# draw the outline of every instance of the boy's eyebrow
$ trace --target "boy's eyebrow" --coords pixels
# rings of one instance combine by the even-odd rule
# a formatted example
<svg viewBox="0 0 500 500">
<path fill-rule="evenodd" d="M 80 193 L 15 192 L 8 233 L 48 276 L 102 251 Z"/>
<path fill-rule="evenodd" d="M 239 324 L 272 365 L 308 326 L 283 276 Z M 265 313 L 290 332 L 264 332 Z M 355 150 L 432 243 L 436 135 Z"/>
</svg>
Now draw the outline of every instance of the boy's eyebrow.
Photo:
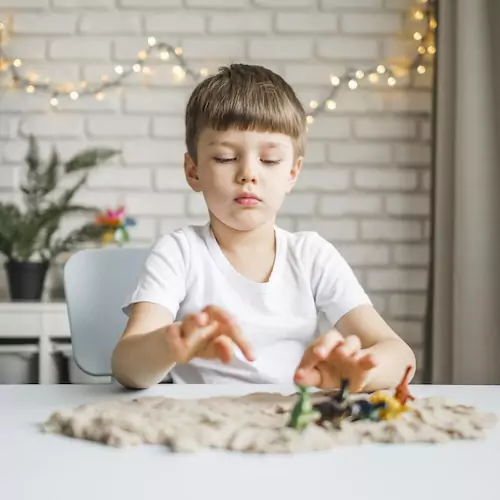
<svg viewBox="0 0 500 500">
<path fill-rule="evenodd" d="M 215 139 L 215 140 L 210 141 L 208 145 L 211 146 L 216 145 L 221 146 L 234 147 L 236 144 L 229 141 L 219 141 Z M 271 148 L 279 148 L 284 146 L 285 145 L 279 142 L 273 142 L 269 141 L 262 144 L 264 146 Z"/>
</svg>

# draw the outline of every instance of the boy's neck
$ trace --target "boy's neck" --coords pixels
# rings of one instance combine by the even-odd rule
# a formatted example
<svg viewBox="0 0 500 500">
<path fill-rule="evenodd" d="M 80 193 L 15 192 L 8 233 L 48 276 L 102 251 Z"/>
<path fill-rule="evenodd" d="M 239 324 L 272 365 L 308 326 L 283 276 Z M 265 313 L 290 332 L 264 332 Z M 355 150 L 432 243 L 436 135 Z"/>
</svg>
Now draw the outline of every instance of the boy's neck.
<svg viewBox="0 0 500 500">
<path fill-rule="evenodd" d="M 259 252 L 271 250 L 274 251 L 275 247 L 275 235 L 274 228 L 275 224 L 274 220 L 270 220 L 268 223 L 253 230 L 245 231 L 236 230 L 226 225 L 216 218 L 212 216 L 210 219 L 211 228 L 221 250 L 229 253 L 246 251 L 255 252 Z"/>
</svg>

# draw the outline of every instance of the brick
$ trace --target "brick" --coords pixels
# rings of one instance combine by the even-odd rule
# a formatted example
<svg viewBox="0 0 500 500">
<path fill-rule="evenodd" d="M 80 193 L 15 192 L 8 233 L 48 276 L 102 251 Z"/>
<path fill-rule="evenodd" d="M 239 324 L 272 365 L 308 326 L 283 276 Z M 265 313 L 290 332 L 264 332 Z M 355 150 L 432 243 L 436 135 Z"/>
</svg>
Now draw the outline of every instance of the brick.
<svg viewBox="0 0 500 500">
<path fill-rule="evenodd" d="M 188 191 L 191 189 L 186 180 L 184 170 L 179 161 L 179 166 L 171 168 L 161 167 L 155 169 L 154 176 L 154 182 L 155 188 L 159 191 Z"/>
<path fill-rule="evenodd" d="M 309 215 L 313 213 L 316 205 L 316 197 L 314 194 L 304 193 L 291 193 L 286 197 L 280 212 L 285 215 Z"/>
<path fill-rule="evenodd" d="M 407 11 L 412 5 L 413 2 L 410 0 L 385 0 L 385 7 L 391 9 L 398 9 Z"/>
<path fill-rule="evenodd" d="M 394 317 L 413 319 L 419 319 L 424 316 L 426 309 L 426 295 L 408 294 L 398 294 L 389 296 L 389 308 L 390 314 Z"/>
<path fill-rule="evenodd" d="M 344 117 L 333 117 L 326 115 L 320 115 L 315 117 L 314 121 L 309 127 L 308 136 L 314 139 L 336 139 L 349 138 L 351 134 L 349 119 Z"/>
<path fill-rule="evenodd" d="M 157 137 L 167 137 L 183 139 L 185 136 L 185 131 L 184 116 L 177 116 L 175 117 L 163 117 L 153 118 L 153 135 Z"/>
<path fill-rule="evenodd" d="M 276 224 L 281 228 L 287 231 L 295 232 L 295 219 L 294 217 L 290 217 L 278 215 L 276 219 Z"/>
<path fill-rule="evenodd" d="M 292 85 L 301 84 L 309 84 L 318 85 L 318 82 L 322 82 L 329 83 L 331 74 L 341 74 L 346 70 L 346 66 L 343 64 L 292 64 L 294 63 L 285 65 L 284 76 L 285 80 Z"/>
<path fill-rule="evenodd" d="M 300 174 L 299 179 L 294 189 L 299 190 L 340 191 L 345 191 L 350 185 L 350 173 L 348 169 L 332 168 L 310 168 L 304 167 Z"/>
<path fill-rule="evenodd" d="M 406 139 L 415 138 L 417 133 L 417 124 L 415 120 L 408 119 L 388 118 L 367 118 L 359 118 L 354 121 L 354 125 L 355 135 L 360 138 L 367 139 L 397 139 L 402 138 Z"/>
<path fill-rule="evenodd" d="M 124 106 L 126 111 L 132 113 L 156 113 L 165 114 L 170 113 L 183 114 L 188 98 L 188 92 L 183 90 L 172 90 L 166 91 L 143 89 L 138 90 L 129 90 L 125 95 L 125 102 Z"/>
<path fill-rule="evenodd" d="M 53 82 L 73 82 L 78 81 L 80 76 L 78 64 L 67 63 L 41 62 L 39 63 L 31 61 L 23 64 L 23 70 L 26 75 L 36 76 L 36 81 L 43 81 L 47 78 Z"/>
<path fill-rule="evenodd" d="M 276 19 L 276 31 L 284 33 L 334 33 L 338 31 L 338 16 L 334 14 L 318 13 L 312 13 L 308 14 L 304 13 L 278 13 Z"/>
<path fill-rule="evenodd" d="M 49 0 L 0 0 L 0 8 L 17 9 L 42 8 L 46 8 L 49 4 Z"/>
<path fill-rule="evenodd" d="M 17 117 L 7 117 L 4 115 L 0 120 L 0 139 L 14 139 L 17 137 L 19 126 L 20 119 Z"/>
<path fill-rule="evenodd" d="M 400 165 L 407 166 L 429 166 L 431 162 L 431 149 L 429 145 L 415 143 L 401 144 L 394 145 L 395 162 Z"/>
<path fill-rule="evenodd" d="M 84 14 L 80 22 L 79 27 L 80 32 L 86 34 L 135 34 L 141 32 L 141 18 L 135 14 L 125 14 L 116 12 L 108 13 L 98 12 L 100 13 L 90 13 Z"/>
<path fill-rule="evenodd" d="M 423 195 L 419 194 L 397 194 L 393 195 L 386 196 L 386 212 L 392 215 L 404 215 L 427 216 L 430 214 L 430 198 L 427 194 Z"/>
<path fill-rule="evenodd" d="M 113 56 L 117 61 L 129 63 L 134 60 L 140 51 L 145 50 L 148 46 L 147 41 L 147 37 L 141 36 L 137 37 L 122 37 L 114 39 L 113 48 Z M 108 73 L 110 69 L 108 63 Z M 114 72 L 110 73 L 114 75 Z"/>
<path fill-rule="evenodd" d="M 358 195 L 354 194 L 340 195 L 335 194 L 331 195 L 321 195 L 319 202 L 319 213 L 322 215 L 341 216 L 350 215 L 375 215 L 381 213 L 382 209 L 382 200 L 380 196 L 372 195 Z"/>
<path fill-rule="evenodd" d="M 378 58 L 378 44 L 376 40 L 365 38 L 346 37 L 336 36 L 326 38 L 317 40 L 317 51 L 319 56 L 324 59 L 345 60 L 351 61 L 354 60 L 368 60 Z"/>
<path fill-rule="evenodd" d="M 146 26 L 147 33 L 185 33 L 189 34 L 204 33 L 205 29 L 205 17 L 199 14 L 181 13 L 173 13 L 169 14 L 160 14 L 148 15 L 145 20 Z"/>
<path fill-rule="evenodd" d="M 366 8 L 379 8 L 382 4 L 382 0 L 320 0 L 320 6 L 322 10 L 335 10 L 339 8 L 359 9 Z"/>
<path fill-rule="evenodd" d="M 249 5 L 249 0 L 186 0 L 186 6 L 192 8 L 216 8 L 233 9 L 244 8 Z"/>
<path fill-rule="evenodd" d="M 185 195 L 181 194 L 149 193 L 131 193 L 124 196 L 128 212 L 137 216 L 146 215 L 184 215 Z"/>
<path fill-rule="evenodd" d="M 130 8 L 165 8 L 182 7 L 182 0 L 118 0 L 119 7 Z"/>
<path fill-rule="evenodd" d="M 49 110 L 49 101 L 46 95 L 36 94 L 27 96 L 25 92 L 18 91 L 9 92 L 8 99 L 2 98 L 1 108 L 2 114 L 11 112 L 20 113 L 27 113 L 45 111 Z"/>
<path fill-rule="evenodd" d="M 215 14 L 210 16 L 208 20 L 209 32 L 220 34 L 227 33 L 231 34 L 236 33 L 244 33 L 261 34 L 270 33 L 272 25 L 270 13 L 263 12 L 253 13 L 246 12 L 243 14 Z"/>
<path fill-rule="evenodd" d="M 94 8 L 108 8 L 114 6 L 114 0 L 52 0 L 53 7 L 73 9 L 78 8 L 87 8 L 85 9 Z"/>
<path fill-rule="evenodd" d="M 338 242 L 353 241 L 357 240 L 358 236 L 358 225 L 356 220 L 337 220 L 313 218 L 299 218 L 297 222 L 297 231 L 316 231 L 326 239 L 330 241 Z"/>
<path fill-rule="evenodd" d="M 193 192 L 188 195 L 187 200 L 187 211 L 188 215 L 199 216 L 208 216 L 208 211 L 203 195 L 200 193 L 195 193 Z"/>
<path fill-rule="evenodd" d="M 146 168 L 118 167 L 104 167 L 92 172 L 89 178 L 88 185 L 93 188 L 124 189 L 149 189 L 152 185 L 152 177 L 151 170 Z"/>
<path fill-rule="evenodd" d="M 393 91 L 388 92 L 384 100 L 384 107 L 386 111 L 393 112 L 407 112 L 432 113 L 432 95 L 430 92 L 416 91 L 412 92 L 407 90 L 401 91 Z"/>
<path fill-rule="evenodd" d="M 421 189 L 427 192 L 431 189 L 432 181 L 431 172 L 422 172 L 421 179 Z"/>
<path fill-rule="evenodd" d="M 149 164 L 153 165 L 162 164 L 182 164 L 185 147 L 183 141 L 171 141 L 165 140 L 159 141 L 141 140 L 131 142 L 127 142 L 124 146 L 123 151 L 124 162 L 128 165 L 134 165 Z"/>
<path fill-rule="evenodd" d="M 412 59 L 417 55 L 417 50 L 418 46 L 417 42 L 413 40 L 411 36 L 408 38 L 391 38 L 383 40 L 383 58 L 386 60 L 403 57 L 407 58 Z"/>
<path fill-rule="evenodd" d="M 316 141 L 308 141 L 305 152 L 304 157 L 304 165 L 323 163 L 326 159 L 326 155 L 325 146 L 324 142 Z"/>
<path fill-rule="evenodd" d="M 231 59 L 240 59 L 244 57 L 244 41 L 240 38 L 218 38 L 212 37 L 208 38 L 197 38 L 195 39 L 185 38 L 182 44 L 186 58 L 206 60 L 208 58 Z"/>
<path fill-rule="evenodd" d="M 378 144 L 365 142 L 347 143 L 349 144 L 336 142 L 328 144 L 328 157 L 331 162 L 341 164 L 385 164 L 391 162 L 391 147 L 387 144 Z"/>
<path fill-rule="evenodd" d="M 83 137 L 84 133 L 83 120 L 80 116 L 74 116 L 55 114 L 51 114 L 44 116 L 32 116 L 22 120 L 20 130 L 22 134 L 26 136 L 30 134 L 40 137 L 55 137 L 74 138 Z"/>
<path fill-rule="evenodd" d="M 262 8 L 285 8 L 310 7 L 314 7 L 316 2 L 315 0 L 253 0 L 255 6 Z"/>
<path fill-rule="evenodd" d="M 50 42 L 49 48 L 50 58 L 62 60 L 66 59 L 73 60 L 108 60 L 111 55 L 110 41 L 105 40 L 87 39 L 84 40 L 80 38 L 74 37 L 73 38 L 57 39 Z"/>
<path fill-rule="evenodd" d="M 432 138 L 432 125 L 429 120 L 424 120 L 420 125 L 420 138 L 425 141 L 430 141 Z"/>
<path fill-rule="evenodd" d="M 420 321 L 400 320 L 396 320 L 392 319 L 388 322 L 391 327 L 398 335 L 402 337 L 404 341 L 410 344 L 415 344 L 423 342 L 423 325 Z"/>
<path fill-rule="evenodd" d="M 179 217 L 161 218 L 160 222 L 159 234 L 167 234 L 172 232 L 180 228 L 190 225 L 203 225 L 207 223 L 207 218 L 199 216 L 197 217 Z"/>
<path fill-rule="evenodd" d="M 422 227 L 421 223 L 417 221 L 401 220 L 365 220 L 361 222 L 361 229 L 362 239 L 374 241 L 392 241 L 396 242 L 411 241 L 417 241 L 421 240 L 422 234 Z"/>
<path fill-rule="evenodd" d="M 7 188 L 13 188 L 17 187 L 17 179 L 18 169 L 15 167 L 11 167 L 3 165 L 0 168 L 0 189 Z"/>
<path fill-rule="evenodd" d="M 342 244 L 337 247 L 340 252 L 346 259 L 350 265 L 357 266 L 368 266 L 385 265 L 389 263 L 390 257 L 390 251 L 388 245 L 378 244 Z"/>
<path fill-rule="evenodd" d="M 130 228 L 129 227 L 129 232 L 131 241 L 145 241 L 152 242 L 156 239 L 157 235 L 157 221 L 155 218 L 147 217 L 136 217 L 136 225 Z"/>
<path fill-rule="evenodd" d="M 106 208 L 119 206 L 123 200 L 120 194 L 114 190 L 100 191 L 90 190 L 84 187 L 82 190 L 78 191 L 73 199 L 74 203 L 89 206 Z"/>
<path fill-rule="evenodd" d="M 417 172 L 409 171 L 410 170 L 402 171 L 391 169 L 379 169 L 368 168 L 364 169 L 357 169 L 354 176 L 354 181 L 356 186 L 368 190 L 393 190 L 406 191 L 416 189 L 418 182 Z"/>
<path fill-rule="evenodd" d="M 429 251 L 429 244 L 399 244 L 393 246 L 393 257 L 396 264 L 407 266 L 428 266 L 430 258 Z"/>
<path fill-rule="evenodd" d="M 345 33 L 364 34 L 392 34 L 401 32 L 402 28 L 402 19 L 400 14 L 396 13 L 351 13 L 347 14 L 343 14 L 341 18 L 341 28 Z"/>
<path fill-rule="evenodd" d="M 432 225 L 430 221 L 425 221 L 423 227 L 423 238 L 424 240 L 428 240 L 430 238 L 432 227 Z"/>
<path fill-rule="evenodd" d="M 104 100 L 98 101 L 92 96 L 83 96 L 76 100 L 72 100 L 67 96 L 59 98 L 59 112 L 63 113 L 67 111 L 70 112 L 91 113 L 96 112 L 117 111 L 120 106 L 120 97 L 118 89 L 112 89 L 109 91 L 104 93 Z"/>
<path fill-rule="evenodd" d="M 249 57 L 254 60 L 306 60 L 312 58 L 313 46 L 313 41 L 310 39 L 298 39 L 295 37 L 281 37 L 279 38 L 272 38 L 252 39 L 249 43 Z"/>
<path fill-rule="evenodd" d="M 9 54 L 12 54 L 13 56 L 22 60 L 26 59 L 30 61 L 37 60 L 46 60 L 46 42 L 43 38 L 29 37 L 24 36 L 11 39 L 8 45 Z"/>
<path fill-rule="evenodd" d="M 13 33 L 17 35 L 50 34 L 54 34 L 58 35 L 65 34 L 73 34 L 76 29 L 77 15 L 73 14 L 59 13 L 18 14 L 13 17 Z"/>
<path fill-rule="evenodd" d="M 342 113 L 346 112 L 351 113 L 358 113 L 365 115 L 369 112 L 379 112 L 384 110 L 384 98 L 382 92 L 377 92 L 360 90 L 352 91 L 343 88 L 339 93 L 337 104 L 336 113 Z"/>
<path fill-rule="evenodd" d="M 139 137 L 148 135 L 149 127 L 149 118 L 143 117 L 109 116 L 93 116 L 87 119 L 87 129 L 90 136 L 107 137 Z"/>
<path fill-rule="evenodd" d="M 367 289 L 375 291 L 425 291 L 427 287 L 427 275 L 426 271 L 420 270 L 379 269 L 367 270 Z"/>
</svg>

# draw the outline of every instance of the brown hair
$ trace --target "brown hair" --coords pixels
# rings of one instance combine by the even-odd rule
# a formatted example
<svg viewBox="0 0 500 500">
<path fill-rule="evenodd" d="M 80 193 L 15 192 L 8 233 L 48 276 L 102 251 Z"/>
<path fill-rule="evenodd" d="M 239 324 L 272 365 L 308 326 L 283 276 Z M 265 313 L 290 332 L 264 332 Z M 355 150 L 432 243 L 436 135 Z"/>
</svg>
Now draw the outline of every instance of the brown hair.
<svg viewBox="0 0 500 500">
<path fill-rule="evenodd" d="M 199 83 L 192 93 L 187 104 L 185 116 L 186 136 L 186 144 L 189 155 L 196 161 L 197 141 L 202 130 L 206 127 L 221 131 L 232 128 L 280 133 L 290 136 L 294 142 L 296 156 L 304 155 L 307 124 L 304 108 L 288 83 L 280 76 L 268 69 L 258 65 L 233 64 L 220 68 L 218 72 Z"/>
</svg>

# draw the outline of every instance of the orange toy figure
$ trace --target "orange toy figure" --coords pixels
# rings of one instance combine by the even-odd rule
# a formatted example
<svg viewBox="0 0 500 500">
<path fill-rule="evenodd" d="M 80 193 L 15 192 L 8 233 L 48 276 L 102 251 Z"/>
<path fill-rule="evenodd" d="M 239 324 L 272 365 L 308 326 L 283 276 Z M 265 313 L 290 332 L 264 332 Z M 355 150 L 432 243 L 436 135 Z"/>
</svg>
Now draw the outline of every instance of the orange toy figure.
<svg viewBox="0 0 500 500">
<path fill-rule="evenodd" d="M 410 373 L 412 367 L 410 364 L 406 369 L 402 379 L 396 388 L 394 394 L 394 398 L 398 400 L 400 404 L 404 406 L 408 400 L 414 400 L 414 398 L 409 391 L 408 385 L 408 381 Z"/>
</svg>

